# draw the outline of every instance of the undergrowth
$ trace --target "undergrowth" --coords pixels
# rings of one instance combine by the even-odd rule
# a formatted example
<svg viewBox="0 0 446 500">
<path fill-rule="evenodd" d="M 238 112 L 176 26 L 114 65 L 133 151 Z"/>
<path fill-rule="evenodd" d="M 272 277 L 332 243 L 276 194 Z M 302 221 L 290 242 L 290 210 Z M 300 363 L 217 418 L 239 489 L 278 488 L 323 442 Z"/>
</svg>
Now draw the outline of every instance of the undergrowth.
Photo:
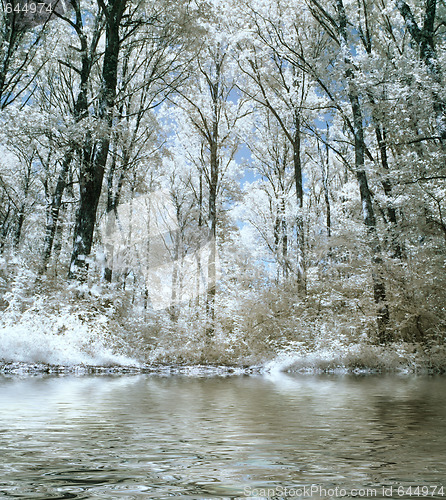
<svg viewBox="0 0 446 500">
<path fill-rule="evenodd" d="M 385 346 L 377 345 L 373 302 L 362 286 L 330 287 L 310 277 L 306 295 L 291 284 L 269 286 L 255 293 L 246 290 L 231 290 L 227 283 L 226 293 L 218 295 L 216 320 L 211 324 L 207 318 L 206 305 L 201 297 L 181 306 L 181 310 L 154 311 L 144 296 L 130 287 L 124 289 L 114 284 L 68 282 L 63 278 L 43 279 L 25 267 L 20 267 L 9 280 L 3 280 L 4 293 L 1 306 L 0 333 L 3 360 L 60 364 L 81 363 L 88 364 L 193 365 L 262 366 L 295 371 L 379 371 L 444 372 L 446 365 L 444 326 L 440 318 L 421 304 L 417 313 L 416 303 L 398 293 L 398 300 L 406 305 L 393 313 L 394 342 Z M 435 321 L 428 323 L 429 314 L 435 315 Z"/>
</svg>

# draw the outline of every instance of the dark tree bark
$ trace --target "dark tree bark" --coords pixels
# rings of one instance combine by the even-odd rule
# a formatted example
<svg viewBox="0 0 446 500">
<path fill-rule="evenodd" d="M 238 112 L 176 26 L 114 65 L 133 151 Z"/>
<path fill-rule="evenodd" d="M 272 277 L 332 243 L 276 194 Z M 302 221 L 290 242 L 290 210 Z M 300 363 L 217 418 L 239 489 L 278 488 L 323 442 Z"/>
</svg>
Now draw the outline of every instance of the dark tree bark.
<svg viewBox="0 0 446 500">
<path fill-rule="evenodd" d="M 283 277 L 287 280 L 289 267 L 288 258 L 288 238 L 287 229 L 286 212 L 284 195 L 283 190 L 280 199 L 277 200 L 276 213 L 274 228 L 274 239 L 277 262 L 281 265 L 278 269 L 278 279 L 279 277 L 281 268 Z"/>
<path fill-rule="evenodd" d="M 198 231 L 200 236 L 202 235 L 203 221 L 203 171 L 201 167 L 199 173 L 199 184 L 197 200 L 198 204 Z M 196 279 L 196 302 L 197 310 L 200 305 L 200 287 L 202 272 L 202 268 L 201 255 L 199 251 L 196 254 L 196 262 L 197 266 Z"/>
<path fill-rule="evenodd" d="M 297 263 L 298 285 L 306 293 L 305 262 L 305 239 L 303 213 L 303 189 L 302 170 L 301 147 L 301 122 L 299 110 L 296 110 L 294 117 L 294 133 L 292 137 L 294 175 L 296 190 L 297 205 L 298 211 L 296 229 L 297 227 L 297 246 L 298 256 Z"/>
<path fill-rule="evenodd" d="M 34 92 L 31 89 L 36 76 L 45 65 L 40 62 L 32 68 L 33 74 L 29 74 L 28 70 L 35 57 L 45 32 L 45 26 L 51 20 L 57 19 L 57 15 L 64 13 L 61 0 L 48 0 L 45 5 L 50 7 L 48 11 L 45 6 L 34 13 L 24 7 L 28 4 L 28 0 L 9 0 L 1 3 L 5 12 L 0 13 L 0 110 L 4 109 L 15 101 L 19 102 L 26 91 Z M 25 33 L 38 25 L 43 25 L 41 29 L 33 31 L 33 39 L 26 42 L 26 47 L 22 47 Z M 20 12 L 15 12 L 14 7 L 20 7 Z M 7 8 L 12 10 L 8 13 Z"/>
<path fill-rule="evenodd" d="M 64 159 L 58 178 L 56 186 L 53 194 L 51 203 L 48 208 L 46 221 L 45 236 L 42 254 L 42 263 L 39 270 L 39 274 L 46 272 L 51 256 L 58 223 L 59 219 L 59 215 L 62 203 L 63 195 L 65 190 L 68 173 L 72 158 L 72 154 L 67 154 Z"/>
<path fill-rule="evenodd" d="M 12 211 L 12 206 L 9 200 L 6 210 L 1 214 L 0 233 L 0 255 L 3 253 L 6 241 L 7 236 L 10 228 L 10 218 Z"/>
<path fill-rule="evenodd" d="M 376 228 L 376 220 L 372 200 L 372 196 L 368 184 L 367 175 L 365 169 L 365 160 L 366 146 L 364 136 L 364 125 L 361 105 L 358 91 L 355 84 L 349 48 L 347 29 L 347 18 L 342 0 L 336 0 L 336 7 L 338 18 L 338 32 L 341 44 L 341 48 L 344 52 L 344 62 L 346 66 L 345 76 L 348 87 L 348 97 L 352 110 L 354 130 L 355 172 L 359 186 L 362 205 L 363 220 L 367 230 L 369 244 L 372 254 L 372 274 L 374 298 L 377 308 L 377 318 L 378 336 L 380 343 L 388 343 L 390 339 L 388 330 L 389 316 L 384 279 L 382 272 L 382 260 L 380 243 Z"/>
<path fill-rule="evenodd" d="M 26 168 L 27 167 L 23 181 L 23 197 L 18 208 L 16 225 L 13 236 L 13 245 L 14 249 L 18 249 L 20 242 L 22 233 L 23 225 L 25 221 L 25 217 L 27 208 L 29 191 L 30 191 L 32 178 L 32 166 L 33 158 L 31 157 L 27 162 Z"/>
<path fill-rule="evenodd" d="M 0 69 L 0 109 L 4 109 L 9 101 L 10 94 L 9 87 L 12 82 L 7 81 L 8 72 L 15 52 L 18 47 L 23 31 L 18 29 L 15 25 L 12 15 L 8 15 L 4 14 L 2 25 L 0 26 L 1 32 L 1 36 L 0 40 L 1 44 L 0 48 L 1 52 Z"/>
<path fill-rule="evenodd" d="M 210 166 L 209 199 L 210 244 L 210 252 L 208 264 L 208 282 L 207 305 L 208 315 L 210 323 L 208 330 L 208 334 L 214 334 L 215 308 L 216 284 L 216 260 L 217 250 L 216 246 L 217 226 L 217 193 L 219 178 L 218 138 L 219 138 L 218 116 L 219 84 L 215 83 L 211 90 L 213 102 L 212 134 L 210 138 Z"/>
<path fill-rule="evenodd" d="M 14 233 L 14 237 L 13 242 L 14 249 L 18 249 L 20 242 L 23 225 L 25 217 L 25 210 L 26 206 L 24 202 L 20 206 L 17 219 L 16 226 Z"/>
<path fill-rule="evenodd" d="M 98 107 L 98 118 L 103 124 L 103 136 L 95 140 L 88 134 L 82 150 L 80 173 L 80 201 L 76 216 L 73 250 L 71 258 L 69 277 L 73 278 L 84 279 L 88 269 L 87 259 L 91 251 L 99 201 L 102 190 L 102 184 L 109 150 L 111 129 L 113 124 L 113 111 L 117 85 L 118 63 L 120 44 L 119 28 L 126 4 L 126 0 L 110 0 L 108 6 L 103 6 L 105 18 L 105 52 L 102 66 L 101 85 Z"/>
<path fill-rule="evenodd" d="M 321 166 L 322 182 L 324 194 L 324 198 L 326 213 L 326 220 L 327 234 L 328 238 L 331 238 L 331 209 L 329 187 L 330 158 L 329 150 L 329 126 L 327 122 L 327 134 L 325 146 L 325 156 L 321 155 Z M 331 247 L 328 252 L 331 253 Z"/>
<path fill-rule="evenodd" d="M 419 48 L 419 52 L 420 58 L 426 66 L 435 83 L 441 86 L 443 80 L 437 55 L 435 44 L 435 25 L 437 0 L 425 0 L 424 14 L 422 27 L 419 26 L 415 17 L 409 5 L 403 0 L 397 0 L 396 5 L 404 20 L 408 31 L 412 39 Z M 443 143 L 446 139 L 446 104 L 435 89 L 432 93 L 432 103 L 436 121 L 439 137 Z"/>
<path fill-rule="evenodd" d="M 386 128 L 380 126 L 377 119 L 375 117 L 375 134 L 380 154 L 381 165 L 383 169 L 385 177 L 381 181 L 385 195 L 390 200 L 393 198 L 393 187 L 391 182 L 387 176 L 390 171 L 387 149 L 386 132 Z M 390 246 L 393 258 L 401 259 L 404 255 L 404 251 L 403 246 L 400 242 L 398 236 L 398 222 L 397 213 L 392 202 L 393 201 L 388 201 L 386 208 L 387 216 L 389 220 L 390 240 Z"/>
<path fill-rule="evenodd" d="M 372 92 L 368 92 L 368 98 L 372 108 L 372 116 L 381 165 L 385 176 L 380 180 L 385 194 L 388 199 L 386 206 L 387 217 L 389 223 L 389 228 L 391 235 L 391 244 L 392 253 L 394 258 L 401 258 L 403 255 L 402 247 L 397 237 L 398 229 L 397 213 L 391 200 L 393 196 L 392 189 L 392 184 L 388 176 L 390 170 L 388 156 L 386 134 L 386 129 L 382 119 L 379 118 L 376 109 L 376 102 Z M 367 13 L 364 11 L 365 21 L 364 19 L 365 29 L 359 23 L 358 31 L 365 50 L 372 57 L 372 41 L 369 29 L 368 30 L 369 23 L 367 19 Z"/>
<path fill-rule="evenodd" d="M 125 169 L 119 169 L 117 184 L 114 188 L 114 180 L 116 169 L 116 155 L 113 155 L 107 178 L 107 201 L 106 240 L 106 264 L 104 270 L 104 280 L 110 283 L 112 282 L 113 272 L 113 261 L 114 247 L 112 237 L 116 227 L 116 219 L 125 177 Z M 124 157 L 124 166 L 126 161 Z M 124 152 L 124 156 L 126 156 L 126 152 Z"/>
</svg>

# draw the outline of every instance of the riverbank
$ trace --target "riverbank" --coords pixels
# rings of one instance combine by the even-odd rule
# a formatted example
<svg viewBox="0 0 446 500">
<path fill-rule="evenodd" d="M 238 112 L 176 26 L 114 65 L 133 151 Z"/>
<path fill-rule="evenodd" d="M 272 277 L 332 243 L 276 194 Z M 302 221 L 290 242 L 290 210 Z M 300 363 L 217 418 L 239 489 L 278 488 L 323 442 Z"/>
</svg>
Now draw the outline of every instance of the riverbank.
<svg viewBox="0 0 446 500">
<path fill-rule="evenodd" d="M 0 314 L 0 371 L 4 373 L 142 373 L 179 374 L 206 373 L 239 374 L 276 371 L 306 373 L 411 373 L 434 374 L 446 372 L 446 348 L 440 328 L 434 329 L 421 340 L 395 332 L 395 341 L 386 345 L 378 345 L 374 336 L 372 314 L 360 316 L 350 309 L 333 303 L 325 306 L 318 296 L 313 295 L 300 302 L 293 300 L 291 294 L 283 294 L 281 300 L 262 308 L 260 303 L 245 308 L 244 316 L 232 314 L 222 308 L 213 332 L 209 335 L 205 318 L 197 308 L 197 313 L 173 318 L 169 311 L 155 311 L 133 305 L 125 292 L 102 287 L 84 288 L 74 286 L 49 290 L 27 287 L 26 292 L 8 296 L 8 306 Z"/>
</svg>

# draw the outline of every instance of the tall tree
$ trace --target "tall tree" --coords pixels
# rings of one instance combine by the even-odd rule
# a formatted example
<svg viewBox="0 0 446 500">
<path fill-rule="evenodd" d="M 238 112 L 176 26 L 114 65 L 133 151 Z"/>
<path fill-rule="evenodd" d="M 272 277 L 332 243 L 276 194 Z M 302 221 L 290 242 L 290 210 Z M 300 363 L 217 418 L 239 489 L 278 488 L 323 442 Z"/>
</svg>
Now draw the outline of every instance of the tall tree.
<svg viewBox="0 0 446 500">
<path fill-rule="evenodd" d="M 335 16 L 331 14 L 315 0 L 311 0 L 313 13 L 322 26 L 330 26 L 335 42 L 339 44 L 341 57 L 343 58 L 345 83 L 347 96 L 351 107 L 354 143 L 355 165 L 355 174 L 358 182 L 361 197 L 363 220 L 367 229 L 368 241 L 372 254 L 373 267 L 372 274 L 374 297 L 377 308 L 377 320 L 379 341 L 386 344 L 390 339 L 388 330 L 389 316 L 389 311 L 386 298 L 386 290 L 382 267 L 381 246 L 377 230 L 377 225 L 371 192 L 366 171 L 365 161 L 367 148 L 365 140 L 364 121 L 364 116 L 359 87 L 355 75 L 355 66 L 349 36 L 348 20 L 343 0 L 334 1 Z"/>
<path fill-rule="evenodd" d="M 107 5 L 100 1 L 100 15 L 104 15 L 105 23 L 105 48 L 102 65 L 100 81 L 100 87 L 95 116 L 99 124 L 100 129 L 99 134 L 95 137 L 92 131 L 87 131 L 80 155 L 79 189 L 80 199 L 76 217 L 74 233 L 74 242 L 69 275 L 71 277 L 83 278 L 88 267 L 87 258 L 90 255 L 97 215 L 97 211 L 109 149 L 113 124 L 115 100 L 118 76 L 119 58 L 121 43 L 120 29 L 126 7 L 127 0 L 110 0 Z M 81 104 L 85 108 L 89 104 Z"/>
<path fill-rule="evenodd" d="M 443 83 L 443 79 L 442 70 L 438 60 L 435 35 L 436 31 L 436 20 L 437 0 L 426 0 L 424 3 L 424 10 L 422 13 L 422 22 L 420 26 L 408 3 L 403 0 L 397 0 L 396 5 L 404 20 L 406 28 L 415 44 L 419 49 L 419 56 L 428 69 L 433 81 L 432 90 L 432 105 L 435 116 L 438 134 L 441 141 L 446 140 L 446 104 L 440 93 L 439 88 Z"/>
<path fill-rule="evenodd" d="M 247 82 L 242 87 L 243 92 L 258 104 L 265 107 L 277 122 L 290 146 L 292 153 L 297 211 L 296 224 L 298 248 L 297 257 L 297 276 L 300 289 L 305 291 L 305 233 L 303 212 L 304 208 L 303 170 L 302 150 L 304 123 L 308 118 L 308 107 L 307 98 L 310 91 L 305 73 L 288 58 L 283 58 L 283 52 L 277 42 L 276 33 L 270 27 L 282 21 L 279 15 L 275 17 L 272 13 L 265 14 L 250 8 L 250 18 L 254 26 L 256 38 L 248 37 L 242 45 L 243 51 L 240 60 L 240 68 L 247 77 Z"/>
<path fill-rule="evenodd" d="M 188 91 L 181 91 L 179 104 L 187 115 L 189 123 L 198 135 L 202 145 L 202 155 L 198 159 L 198 167 L 202 174 L 207 186 L 208 198 L 208 219 L 211 246 L 208 264 L 208 277 L 207 306 L 209 322 L 208 332 L 211 336 L 214 332 L 216 289 L 217 271 L 216 267 L 219 212 L 219 201 L 223 191 L 223 178 L 233 166 L 234 158 L 239 146 L 239 138 L 236 129 L 249 111 L 245 106 L 245 100 L 236 93 L 234 68 L 231 64 L 230 55 L 232 48 L 230 41 L 224 39 L 223 33 L 214 37 L 210 33 L 196 60 L 198 71 L 191 81 Z"/>
</svg>

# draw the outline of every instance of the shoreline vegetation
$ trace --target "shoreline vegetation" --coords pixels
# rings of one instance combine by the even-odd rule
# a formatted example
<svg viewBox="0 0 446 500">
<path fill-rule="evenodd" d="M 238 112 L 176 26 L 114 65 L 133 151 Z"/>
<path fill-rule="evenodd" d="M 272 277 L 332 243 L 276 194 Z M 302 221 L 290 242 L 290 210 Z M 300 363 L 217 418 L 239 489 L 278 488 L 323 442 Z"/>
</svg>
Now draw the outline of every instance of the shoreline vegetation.
<svg viewBox="0 0 446 500">
<path fill-rule="evenodd" d="M 442 374 L 446 372 L 446 348 L 440 335 L 425 336 L 424 343 L 402 336 L 394 342 L 383 345 L 373 341 L 373 314 L 368 318 L 352 312 L 348 307 L 333 307 L 333 300 L 323 307 L 321 297 L 308 295 L 299 308 L 267 301 L 268 292 L 262 304 L 240 305 L 245 314 L 232 310 L 230 318 L 219 314 L 217 332 L 210 338 L 206 333 L 205 315 L 172 320 L 169 311 L 151 311 L 131 306 L 131 292 L 118 292 L 108 284 L 87 288 L 84 283 L 66 288 L 62 279 L 57 289 L 54 283 L 37 285 L 31 280 L 8 296 L 9 301 L 0 318 L 0 372 L 4 374 L 129 374 L 224 375 L 264 374 L 279 372 L 309 374 Z M 281 296 L 284 301 L 286 294 L 282 291 Z M 258 316 L 261 307 L 263 316 Z M 289 289 L 290 301 L 293 295 Z"/>
<path fill-rule="evenodd" d="M 407 365 L 402 357 L 405 349 L 414 352 L 418 346 L 412 344 L 395 346 L 395 352 L 377 353 L 372 353 L 375 366 L 369 367 L 365 366 L 363 361 L 356 357 L 350 365 L 348 363 L 352 361 L 351 356 L 346 352 L 344 361 L 341 354 L 338 358 L 330 358 L 329 353 L 313 353 L 308 357 L 289 356 L 285 359 L 290 365 L 283 366 L 284 359 L 282 355 L 262 366 L 216 365 L 165 365 L 161 364 L 141 365 L 110 365 L 98 366 L 85 364 L 65 365 L 56 365 L 43 363 L 11 362 L 0 361 L 0 375 L 22 376 L 29 375 L 55 375 L 59 376 L 68 375 L 82 376 L 95 375 L 101 376 L 122 375 L 184 376 L 189 377 L 219 377 L 282 374 L 311 376 L 326 375 L 332 375 L 341 376 L 345 375 L 362 376 L 393 375 L 405 376 L 412 375 L 422 376 L 445 375 L 446 371 L 444 364 L 435 364 L 427 353 L 417 354 Z M 390 365 L 388 361 L 397 361 L 396 365 Z"/>
</svg>

